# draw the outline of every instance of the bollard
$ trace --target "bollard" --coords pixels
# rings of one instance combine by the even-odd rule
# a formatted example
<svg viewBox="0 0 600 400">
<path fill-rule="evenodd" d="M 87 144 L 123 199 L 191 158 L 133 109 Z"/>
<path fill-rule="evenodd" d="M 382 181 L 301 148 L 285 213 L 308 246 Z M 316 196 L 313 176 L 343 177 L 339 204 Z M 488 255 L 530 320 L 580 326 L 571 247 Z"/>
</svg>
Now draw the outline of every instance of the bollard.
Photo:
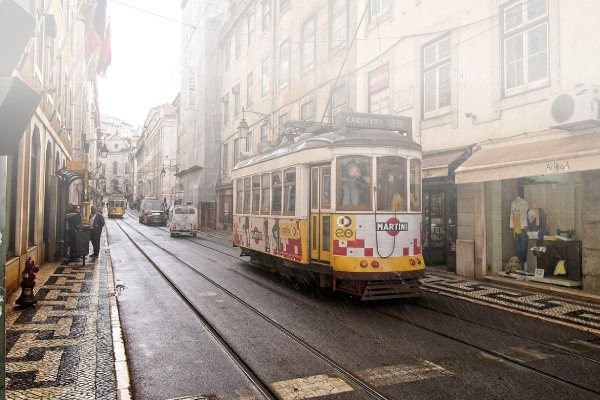
<svg viewBox="0 0 600 400">
<path fill-rule="evenodd" d="M 35 286 L 35 273 L 39 271 L 39 266 L 35 264 L 31 257 L 29 257 L 26 262 L 24 270 L 22 274 L 22 281 L 20 285 L 22 289 L 22 293 L 16 301 L 16 304 L 22 306 L 27 307 L 36 304 L 37 302 L 34 295 L 33 290 Z"/>
</svg>

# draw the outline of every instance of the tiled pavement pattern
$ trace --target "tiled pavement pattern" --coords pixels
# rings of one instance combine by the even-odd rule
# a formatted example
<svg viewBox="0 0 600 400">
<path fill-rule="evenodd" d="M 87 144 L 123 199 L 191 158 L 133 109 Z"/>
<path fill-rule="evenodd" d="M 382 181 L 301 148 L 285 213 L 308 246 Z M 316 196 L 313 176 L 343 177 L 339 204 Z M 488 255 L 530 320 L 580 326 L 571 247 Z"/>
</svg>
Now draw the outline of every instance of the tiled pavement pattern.
<svg viewBox="0 0 600 400">
<path fill-rule="evenodd" d="M 6 398 L 13 399 L 116 399 L 113 351 L 109 305 L 107 269 L 103 253 L 96 263 L 87 260 L 85 266 L 72 263 L 67 265 L 47 264 L 42 267 L 36 277 L 36 291 L 37 305 L 26 309 L 12 308 L 21 290 L 17 289 L 7 301 L 6 331 L 6 389 Z"/>
<path fill-rule="evenodd" d="M 588 303 L 555 296 L 550 294 L 543 294 L 485 282 L 465 279 L 459 277 L 453 278 L 429 273 L 421 280 L 423 289 L 428 291 L 442 294 L 481 304 L 490 305 L 532 316 L 553 321 L 559 321 L 564 324 L 600 335 L 600 304 Z"/>
</svg>

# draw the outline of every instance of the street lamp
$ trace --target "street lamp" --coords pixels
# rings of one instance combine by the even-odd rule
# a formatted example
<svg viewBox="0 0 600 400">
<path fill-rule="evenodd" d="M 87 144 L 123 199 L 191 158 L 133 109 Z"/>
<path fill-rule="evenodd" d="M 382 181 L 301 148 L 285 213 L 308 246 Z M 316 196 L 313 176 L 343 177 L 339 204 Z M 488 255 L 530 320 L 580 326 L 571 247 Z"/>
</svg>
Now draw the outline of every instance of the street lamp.
<svg viewBox="0 0 600 400">
<path fill-rule="evenodd" d="M 270 115 L 251 110 L 246 110 L 242 106 L 242 117 L 237 128 L 240 139 L 247 140 L 250 128 L 250 127 L 262 122 L 266 121 L 265 125 L 269 125 L 269 119 Z M 260 117 L 257 121 L 249 125 L 245 119 L 245 113 L 248 113 L 256 115 Z M 243 143 L 245 144 L 244 148 L 249 149 L 248 143 Z"/>
</svg>

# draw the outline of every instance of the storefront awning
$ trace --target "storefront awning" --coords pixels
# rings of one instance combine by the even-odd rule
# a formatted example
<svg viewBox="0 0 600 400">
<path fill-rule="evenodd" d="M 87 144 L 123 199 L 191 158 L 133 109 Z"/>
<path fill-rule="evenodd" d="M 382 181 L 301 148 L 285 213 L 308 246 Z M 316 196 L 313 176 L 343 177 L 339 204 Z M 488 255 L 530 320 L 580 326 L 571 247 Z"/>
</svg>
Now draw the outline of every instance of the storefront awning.
<svg viewBox="0 0 600 400">
<path fill-rule="evenodd" d="M 423 178 L 443 177 L 448 176 L 451 171 L 467 157 L 468 153 L 465 149 L 461 149 L 455 150 L 429 154 L 424 154 L 422 164 Z"/>
<path fill-rule="evenodd" d="M 455 183 L 466 183 L 492 181 L 533 176 L 540 176 L 600 169 L 600 134 L 593 133 L 548 140 L 532 142 L 515 145 L 487 148 L 477 151 L 459 167 L 455 170 Z"/>
</svg>

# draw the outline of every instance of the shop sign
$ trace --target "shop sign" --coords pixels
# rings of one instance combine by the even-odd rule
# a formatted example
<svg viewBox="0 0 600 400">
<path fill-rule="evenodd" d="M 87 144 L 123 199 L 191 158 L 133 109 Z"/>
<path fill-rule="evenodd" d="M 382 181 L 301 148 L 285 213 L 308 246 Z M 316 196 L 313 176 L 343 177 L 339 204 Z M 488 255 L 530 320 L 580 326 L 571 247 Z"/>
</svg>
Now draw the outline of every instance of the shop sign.
<svg viewBox="0 0 600 400">
<path fill-rule="evenodd" d="M 546 173 L 561 173 L 570 172 L 571 170 L 570 164 L 568 160 L 566 161 L 559 161 L 551 162 L 547 163 L 546 169 Z"/>
<path fill-rule="evenodd" d="M 410 117 L 394 116 L 375 114 L 362 113 L 342 112 L 340 114 L 340 123 L 342 127 L 349 128 L 353 128 L 374 129 L 407 132 L 411 132 L 412 126 L 412 120 Z"/>
<path fill-rule="evenodd" d="M 389 64 L 386 63 L 368 73 L 369 89 L 369 93 L 374 93 L 386 88 L 389 86 Z"/>
</svg>

